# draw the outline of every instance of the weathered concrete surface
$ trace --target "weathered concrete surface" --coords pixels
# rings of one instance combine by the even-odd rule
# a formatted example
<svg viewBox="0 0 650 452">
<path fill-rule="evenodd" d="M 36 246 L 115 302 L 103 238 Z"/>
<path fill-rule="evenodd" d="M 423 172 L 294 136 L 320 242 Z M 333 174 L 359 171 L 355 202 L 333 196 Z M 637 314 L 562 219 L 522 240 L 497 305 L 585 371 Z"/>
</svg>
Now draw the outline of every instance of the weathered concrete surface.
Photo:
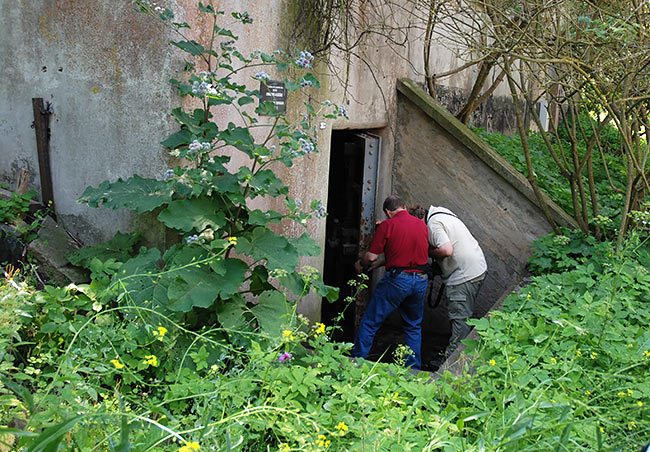
<svg viewBox="0 0 650 452">
<path fill-rule="evenodd" d="M 514 105 L 510 96 L 491 96 L 474 111 L 470 116 L 468 123 L 473 126 L 485 128 L 489 132 L 497 131 L 504 134 L 511 134 L 516 132 L 516 118 L 514 109 Z M 467 90 L 438 85 L 436 88 L 436 101 L 454 116 L 463 108 L 466 102 L 468 94 Z"/>
<path fill-rule="evenodd" d="M 477 316 L 483 316 L 496 300 L 519 278 L 530 254 L 530 245 L 533 240 L 552 231 L 541 210 L 537 205 L 528 182 L 502 158 L 445 110 L 437 105 L 424 91 L 411 81 L 400 79 L 398 106 L 398 131 L 393 168 L 393 182 L 394 192 L 403 196 L 409 205 L 418 204 L 427 207 L 431 204 L 450 208 L 465 222 L 479 242 L 486 256 L 489 269 L 476 311 Z M 444 307 L 431 311 L 427 310 L 423 327 L 425 337 L 449 333 L 446 314 Z M 571 218 L 549 199 L 549 204 L 556 220 L 567 226 L 573 226 Z"/>
<path fill-rule="evenodd" d="M 71 265 L 66 257 L 78 249 L 77 245 L 70 237 L 63 227 L 56 223 L 49 215 L 45 219 L 39 231 L 39 236 L 27 246 L 27 253 L 39 262 L 38 270 L 45 283 L 52 284 L 64 285 L 72 282 L 77 283 L 86 282 L 89 276 L 82 270 Z"/>
<path fill-rule="evenodd" d="M 0 81 L 0 181 L 11 185 L 18 168 L 27 167 L 33 175 L 28 186 L 40 192 L 38 169 L 31 102 L 31 97 L 41 97 L 52 105 L 51 136 L 51 162 L 55 201 L 60 221 L 84 241 L 92 242 L 109 238 L 118 229 L 126 230 L 132 227 L 133 217 L 125 212 L 116 213 L 105 209 L 91 209 L 75 202 L 85 188 L 107 179 L 125 178 L 136 172 L 146 176 L 161 174 L 167 166 L 167 157 L 158 143 L 171 124 L 167 116 L 175 97 L 168 84 L 173 58 L 167 47 L 167 33 L 160 23 L 134 11 L 131 2 L 71 1 L 40 0 L 36 1 L 0 2 L 0 26 L 5 44 L 0 49 Z M 151 241 L 161 240 L 162 228 L 147 227 Z"/>
</svg>

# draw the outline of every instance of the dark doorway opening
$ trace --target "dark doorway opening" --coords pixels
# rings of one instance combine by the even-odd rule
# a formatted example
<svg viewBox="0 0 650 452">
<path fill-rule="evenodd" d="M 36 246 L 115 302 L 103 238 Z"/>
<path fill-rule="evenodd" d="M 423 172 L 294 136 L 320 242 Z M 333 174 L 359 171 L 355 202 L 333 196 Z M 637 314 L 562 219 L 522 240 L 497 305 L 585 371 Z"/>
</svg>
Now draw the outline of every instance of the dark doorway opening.
<svg viewBox="0 0 650 452">
<path fill-rule="evenodd" d="M 351 303 L 345 299 L 352 294 L 353 289 L 347 283 L 358 275 L 353 267 L 361 250 L 366 250 L 369 245 L 375 218 L 374 211 L 379 145 L 379 137 L 361 131 L 333 131 L 331 143 L 326 232 L 323 279 L 325 283 L 340 288 L 339 299 L 333 303 L 323 300 L 322 307 L 322 322 L 329 326 L 338 321 L 339 329 L 332 335 L 335 341 L 352 342 L 354 338 L 356 319 L 358 315 L 355 302 Z"/>
<path fill-rule="evenodd" d="M 332 131 L 328 193 L 326 233 L 323 274 L 324 283 L 340 288 L 339 298 L 334 304 L 322 299 L 322 322 L 329 326 L 338 321 L 339 329 L 334 332 L 332 339 L 339 342 L 353 342 L 357 326 L 372 292 L 368 288 L 352 303 L 345 300 L 354 290 L 347 283 L 358 276 L 353 266 L 360 253 L 368 250 L 374 232 L 375 218 L 375 198 L 379 160 L 380 139 L 376 136 L 362 131 Z M 446 307 L 443 303 L 434 310 L 425 305 L 422 352 L 423 364 L 435 359 L 446 346 L 449 333 L 446 317 Z M 399 343 L 403 343 L 403 334 L 400 315 L 396 310 L 387 320 L 378 332 L 368 359 L 389 362 L 393 360 L 393 352 Z M 440 278 L 436 278 L 430 290 L 437 296 L 440 285 Z"/>
</svg>

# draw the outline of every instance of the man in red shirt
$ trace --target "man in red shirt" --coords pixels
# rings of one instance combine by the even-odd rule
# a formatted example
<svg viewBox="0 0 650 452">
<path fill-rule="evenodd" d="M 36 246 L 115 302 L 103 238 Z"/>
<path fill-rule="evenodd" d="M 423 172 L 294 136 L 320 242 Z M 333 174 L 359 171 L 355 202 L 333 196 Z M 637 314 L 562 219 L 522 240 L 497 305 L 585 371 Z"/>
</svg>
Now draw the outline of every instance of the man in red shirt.
<svg viewBox="0 0 650 452">
<path fill-rule="evenodd" d="M 400 197 L 393 195 L 384 200 L 383 209 L 388 218 L 378 226 L 369 251 L 361 258 L 359 263 L 362 269 L 372 268 L 380 254 L 384 254 L 386 265 L 386 276 L 380 280 L 365 311 L 359 327 L 352 352 L 352 356 L 365 358 L 370 351 L 374 337 L 384 321 L 395 309 L 399 309 L 402 319 L 406 345 L 414 352 L 406 359 L 406 365 L 417 369 L 421 368 L 421 327 L 427 283 L 426 266 L 428 262 L 428 229 L 422 220 L 412 216 L 407 212 L 405 203 Z"/>
</svg>

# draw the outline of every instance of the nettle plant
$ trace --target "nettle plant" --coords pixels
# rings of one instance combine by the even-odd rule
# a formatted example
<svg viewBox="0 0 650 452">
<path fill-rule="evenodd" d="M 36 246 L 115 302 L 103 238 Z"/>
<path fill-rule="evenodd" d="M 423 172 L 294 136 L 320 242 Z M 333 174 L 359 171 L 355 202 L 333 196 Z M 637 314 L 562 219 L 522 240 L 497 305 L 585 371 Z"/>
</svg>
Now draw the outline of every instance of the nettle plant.
<svg viewBox="0 0 650 452">
<path fill-rule="evenodd" d="M 157 16 L 184 39 L 170 43 L 188 54 L 185 80 L 170 80 L 181 95 L 194 98 L 188 104 L 200 105 L 191 112 L 177 107 L 171 113 L 181 128 L 161 143 L 182 164 L 166 171 L 162 180 L 135 175 L 127 180 L 105 181 L 95 188 L 88 187 L 79 200 L 93 207 L 126 208 L 140 214 L 158 209 L 157 218 L 168 228 L 178 232 L 182 240 L 165 251 L 142 248 L 137 255 L 123 263 L 112 278 L 112 286 L 136 305 L 176 313 L 195 326 L 218 325 L 229 331 L 261 330 L 274 337 L 286 325 L 296 301 L 311 290 L 332 301 L 338 297 L 338 289 L 327 286 L 313 268 L 298 269 L 300 256 L 316 256 L 321 250 L 306 232 L 296 238 L 281 236 L 269 226 L 288 219 L 304 226 L 311 217 L 324 217 L 325 209 L 319 201 L 312 201 L 307 212 L 300 202 L 289 196 L 289 189 L 273 170 L 278 165 L 293 166 L 294 159 L 316 152 L 316 133 L 313 124 L 317 117 L 334 118 L 348 115 L 344 108 L 326 101 L 316 107 L 304 102 L 304 115 L 294 123 L 278 110 L 274 102 L 263 101 L 259 89 L 248 87 L 270 81 L 269 71 L 281 75 L 289 95 L 320 84 L 310 71 L 314 57 L 305 50 L 294 58 L 279 49 L 269 54 L 257 50 L 246 56 L 236 47 L 237 37 L 230 29 L 221 27 L 224 14 L 208 4 L 198 3 L 199 12 L 209 15 L 213 31 L 207 43 L 201 44 L 184 36 L 190 25 L 174 21 L 173 12 L 148 1 L 135 1 L 140 11 Z M 251 200 L 281 198 L 287 204 L 284 212 L 251 208 Z M 227 107 L 239 123 L 218 124 L 214 119 L 213 110 Z M 253 22 L 247 13 L 232 13 L 235 23 L 246 24 Z M 236 155 L 248 163 L 234 169 L 232 157 Z M 249 83 L 241 81 L 248 75 Z"/>
</svg>

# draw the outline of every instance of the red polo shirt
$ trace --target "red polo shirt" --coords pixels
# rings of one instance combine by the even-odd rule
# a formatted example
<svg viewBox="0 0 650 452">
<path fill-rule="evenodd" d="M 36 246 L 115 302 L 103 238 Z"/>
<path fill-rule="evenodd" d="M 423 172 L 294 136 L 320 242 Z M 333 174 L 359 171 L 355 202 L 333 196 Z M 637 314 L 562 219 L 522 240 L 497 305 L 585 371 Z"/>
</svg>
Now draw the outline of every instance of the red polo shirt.
<svg viewBox="0 0 650 452">
<path fill-rule="evenodd" d="M 420 219 L 410 215 L 406 210 L 399 212 L 391 218 L 382 222 L 377 228 L 369 251 L 374 254 L 385 254 L 386 268 L 388 270 L 394 267 L 409 267 L 427 264 L 428 260 L 428 230 L 426 224 Z"/>
</svg>

